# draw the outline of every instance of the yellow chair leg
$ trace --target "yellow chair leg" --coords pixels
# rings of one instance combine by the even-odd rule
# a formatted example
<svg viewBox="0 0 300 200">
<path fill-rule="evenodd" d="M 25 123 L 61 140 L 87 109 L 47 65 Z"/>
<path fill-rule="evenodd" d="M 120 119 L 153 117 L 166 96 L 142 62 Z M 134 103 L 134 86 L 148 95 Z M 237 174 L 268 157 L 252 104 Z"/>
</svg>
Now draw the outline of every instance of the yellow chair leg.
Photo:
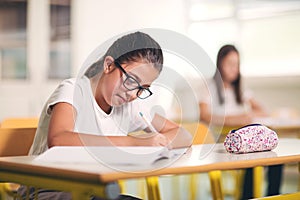
<svg viewBox="0 0 300 200">
<path fill-rule="evenodd" d="M 6 197 L 4 187 L 4 183 L 0 183 L 0 200 L 4 200 L 6 198 L 5 195 Z"/>
<path fill-rule="evenodd" d="M 223 199 L 223 194 L 221 184 L 221 171 L 215 170 L 217 171 L 212 171 L 208 173 L 210 178 L 211 190 L 212 195 L 213 199 L 214 200 L 223 200 L 224 198 Z"/>
<path fill-rule="evenodd" d="M 144 179 L 136 179 L 137 191 L 138 196 L 142 198 L 143 199 L 145 199 L 146 198 L 145 193 L 145 183 Z M 120 187 L 122 195 L 123 193 L 124 195 L 127 191 L 128 193 L 126 185 L 126 180 L 119 180 L 118 183 Z"/>
<path fill-rule="evenodd" d="M 121 193 L 126 193 L 126 185 L 125 180 L 119 180 L 118 183 L 119 184 Z"/>
<path fill-rule="evenodd" d="M 6 194 L 8 196 L 14 199 L 17 199 L 18 198 L 17 191 L 20 186 L 19 184 L 13 183 L 3 183 L 4 187 L 3 187 Z"/>
<path fill-rule="evenodd" d="M 241 191 L 244 178 L 243 179 L 245 172 L 246 171 L 242 169 L 240 170 L 235 170 L 235 184 L 234 193 L 233 195 L 235 200 L 239 200 L 241 196 Z"/>
<path fill-rule="evenodd" d="M 197 197 L 197 193 L 198 187 L 197 189 L 199 177 L 198 174 L 191 174 L 190 177 L 190 198 L 188 199 L 193 200 L 195 200 Z"/>
<path fill-rule="evenodd" d="M 145 180 L 143 179 L 137 179 L 137 182 L 138 194 L 142 199 L 146 199 L 145 190 Z"/>
<path fill-rule="evenodd" d="M 148 199 L 151 200 L 160 200 L 159 182 L 159 181 L 158 177 L 147 177 L 146 179 L 147 189 Z"/>
<path fill-rule="evenodd" d="M 263 172 L 264 168 L 261 166 L 257 167 L 254 167 L 253 170 L 253 192 L 254 198 L 257 198 L 262 197 L 263 178 Z"/>
</svg>

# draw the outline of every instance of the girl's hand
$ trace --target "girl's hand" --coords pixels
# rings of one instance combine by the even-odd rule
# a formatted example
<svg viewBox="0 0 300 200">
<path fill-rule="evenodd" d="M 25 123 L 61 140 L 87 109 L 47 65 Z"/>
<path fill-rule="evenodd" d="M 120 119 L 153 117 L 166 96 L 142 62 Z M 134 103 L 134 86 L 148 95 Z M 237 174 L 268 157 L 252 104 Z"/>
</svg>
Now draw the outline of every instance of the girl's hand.
<svg viewBox="0 0 300 200">
<path fill-rule="evenodd" d="M 250 112 L 250 114 L 243 115 L 245 116 L 241 118 L 241 120 L 242 124 L 247 125 L 247 124 L 251 124 L 253 121 L 253 116 Z"/>
</svg>

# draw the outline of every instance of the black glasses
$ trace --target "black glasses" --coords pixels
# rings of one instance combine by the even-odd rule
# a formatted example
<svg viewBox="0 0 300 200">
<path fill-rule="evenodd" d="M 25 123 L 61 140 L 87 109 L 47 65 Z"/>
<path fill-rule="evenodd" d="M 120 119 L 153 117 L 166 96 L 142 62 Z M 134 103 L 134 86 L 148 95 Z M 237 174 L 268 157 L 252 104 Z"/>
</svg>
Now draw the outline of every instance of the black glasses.
<svg viewBox="0 0 300 200">
<path fill-rule="evenodd" d="M 145 99 L 153 94 L 149 89 L 149 88 L 144 87 L 140 85 L 140 84 L 135 78 L 128 74 L 125 70 L 119 63 L 115 61 L 114 64 L 125 74 L 126 78 L 123 82 L 123 84 L 126 89 L 130 91 L 135 90 L 137 90 L 137 97 L 141 99 Z"/>
</svg>

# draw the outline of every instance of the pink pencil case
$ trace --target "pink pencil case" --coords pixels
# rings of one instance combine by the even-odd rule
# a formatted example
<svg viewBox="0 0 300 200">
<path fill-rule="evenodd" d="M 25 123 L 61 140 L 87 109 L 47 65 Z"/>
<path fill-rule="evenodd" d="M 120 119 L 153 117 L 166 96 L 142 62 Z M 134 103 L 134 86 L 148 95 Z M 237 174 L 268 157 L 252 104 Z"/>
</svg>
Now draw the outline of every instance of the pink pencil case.
<svg viewBox="0 0 300 200">
<path fill-rule="evenodd" d="M 265 126 L 260 124 L 251 124 L 246 126 L 245 126 L 235 130 L 231 130 L 226 137 L 224 143 L 225 149 L 230 153 L 248 153 L 253 152 L 268 151 L 272 150 L 277 147 L 278 141 L 278 137 L 276 133 L 276 132 Z"/>
</svg>

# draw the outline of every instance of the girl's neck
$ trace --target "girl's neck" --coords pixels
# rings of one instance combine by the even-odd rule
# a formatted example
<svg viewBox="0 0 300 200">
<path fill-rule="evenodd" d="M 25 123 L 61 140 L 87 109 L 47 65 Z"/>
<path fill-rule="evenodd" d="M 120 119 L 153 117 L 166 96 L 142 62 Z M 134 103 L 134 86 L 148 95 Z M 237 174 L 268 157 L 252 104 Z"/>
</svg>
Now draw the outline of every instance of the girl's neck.
<svg viewBox="0 0 300 200">
<path fill-rule="evenodd" d="M 223 82 L 224 88 L 232 88 L 232 87 L 231 83 L 224 81 Z"/>
<path fill-rule="evenodd" d="M 95 98 L 96 94 L 98 83 L 100 80 L 100 76 L 99 75 L 95 75 L 95 76 L 90 78 L 90 81 L 92 92 Z"/>
<path fill-rule="evenodd" d="M 103 97 L 100 93 L 101 88 L 98 88 L 99 85 L 102 85 L 98 83 L 101 81 L 102 81 L 99 75 L 97 75 L 91 78 L 90 79 L 91 86 L 93 95 L 98 105 L 106 114 L 110 114 L 111 110 L 112 110 L 112 106 L 108 105 L 105 101 Z"/>
</svg>

